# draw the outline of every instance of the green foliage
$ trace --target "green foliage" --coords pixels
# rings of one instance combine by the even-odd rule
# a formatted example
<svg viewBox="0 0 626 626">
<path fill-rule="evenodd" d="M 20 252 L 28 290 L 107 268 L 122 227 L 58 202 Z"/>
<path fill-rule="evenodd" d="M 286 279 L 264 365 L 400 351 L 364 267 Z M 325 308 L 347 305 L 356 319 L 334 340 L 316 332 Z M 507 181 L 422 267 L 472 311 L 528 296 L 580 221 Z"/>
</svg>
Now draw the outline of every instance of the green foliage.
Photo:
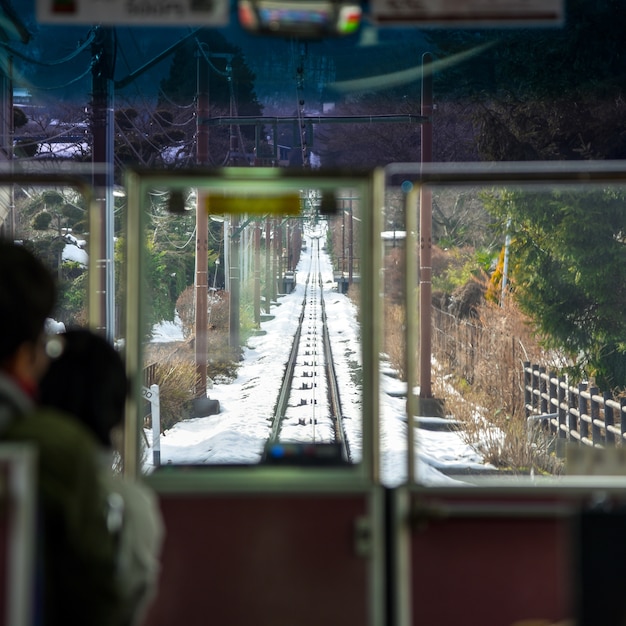
<svg viewBox="0 0 626 626">
<path fill-rule="evenodd" d="M 64 241 L 55 237 L 45 237 L 34 241 L 33 244 L 36 254 L 51 268 L 58 271 L 61 261 L 61 257 L 62 251 L 65 245 Z"/>
<path fill-rule="evenodd" d="M 548 346 L 562 350 L 577 363 L 579 375 L 593 376 L 599 386 L 606 389 L 626 386 L 626 319 L 623 314 L 626 302 L 626 194 L 623 190 L 594 188 L 589 190 L 557 189 L 541 194 L 517 191 L 485 194 L 485 207 L 504 223 L 511 217 L 510 273 L 515 297 L 523 311 L 535 321 Z"/>
<path fill-rule="evenodd" d="M 451 293 L 482 275 L 491 265 L 494 255 L 490 251 L 483 249 L 477 250 L 471 247 L 458 247 L 447 251 L 437 250 L 435 254 L 437 258 L 437 271 L 433 271 L 433 290 L 447 294 Z M 446 259 L 440 259 L 443 255 Z M 435 262 L 432 267 L 435 268 Z"/>
<path fill-rule="evenodd" d="M 170 298 L 169 280 L 167 273 L 166 253 L 158 249 L 154 243 L 150 239 L 147 243 L 146 268 L 146 277 L 147 285 L 146 302 L 150 312 L 149 317 L 151 323 L 156 323 L 162 320 L 172 320 L 174 317 L 174 302 Z"/>
<path fill-rule="evenodd" d="M 88 231 L 88 212 L 83 208 L 71 203 L 65 203 L 61 209 L 61 214 L 67 227 L 71 228 L 72 232 L 75 234 L 81 234 Z"/>
<path fill-rule="evenodd" d="M 39 197 L 38 202 L 49 208 L 54 208 L 58 209 L 64 204 L 65 200 L 63 195 L 58 191 L 54 189 L 49 190 L 44 190 Z"/>
<path fill-rule="evenodd" d="M 51 224 L 52 220 L 52 214 L 43 211 L 37 214 L 36 214 L 31 223 L 33 229 L 38 230 L 48 230 Z"/>
<path fill-rule="evenodd" d="M 88 277 L 87 273 L 82 267 L 75 263 L 68 263 L 63 265 L 66 278 L 58 282 L 59 294 L 57 309 L 58 320 L 68 325 L 84 325 L 87 321 Z"/>
</svg>

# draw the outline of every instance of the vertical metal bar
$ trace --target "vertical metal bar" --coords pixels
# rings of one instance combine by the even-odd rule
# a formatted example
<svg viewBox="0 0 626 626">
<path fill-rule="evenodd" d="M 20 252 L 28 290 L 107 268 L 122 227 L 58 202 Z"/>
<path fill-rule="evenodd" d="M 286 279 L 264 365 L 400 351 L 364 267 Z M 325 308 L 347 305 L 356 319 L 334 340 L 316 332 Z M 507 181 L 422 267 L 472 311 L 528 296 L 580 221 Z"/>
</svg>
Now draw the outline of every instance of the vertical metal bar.
<svg viewBox="0 0 626 626">
<path fill-rule="evenodd" d="M 104 242 L 104 225 L 101 218 L 100 206 L 96 197 L 92 196 L 87 202 L 90 239 L 88 261 L 88 325 L 96 331 L 104 327 L 104 321 L 102 317 L 102 295 L 104 288 L 103 273 L 99 267 L 104 254 L 102 247 Z"/>
<path fill-rule="evenodd" d="M 138 410 L 143 406 L 142 399 L 143 371 L 142 365 L 143 353 L 142 341 L 144 334 L 144 292 L 142 279 L 145 248 L 143 233 L 144 213 L 143 201 L 144 188 L 138 175 L 129 171 L 126 176 L 127 184 L 126 238 L 125 245 L 126 279 L 126 314 L 125 318 L 126 354 L 127 375 L 130 382 L 130 392 L 126 404 L 126 411 L 123 452 L 123 474 L 133 477 L 139 473 L 140 445 L 140 428 L 142 428 L 142 420 Z"/>
<path fill-rule="evenodd" d="M 411 189 L 405 196 L 405 226 L 406 230 L 405 251 L 405 368 L 407 384 L 407 433 L 408 455 L 407 481 L 408 485 L 417 480 L 415 462 L 415 437 L 414 420 L 418 410 L 414 388 L 417 381 L 417 365 L 416 361 L 417 333 L 416 325 L 419 319 L 417 296 L 417 260 L 416 255 L 418 247 L 417 233 L 418 189 Z"/>
<path fill-rule="evenodd" d="M 364 442 L 364 460 L 368 457 L 365 470 L 372 484 L 380 484 L 380 388 L 379 357 L 382 345 L 382 332 L 383 318 L 381 288 L 382 255 L 381 224 L 383 212 L 385 175 L 383 169 L 374 171 L 370 185 L 365 189 L 361 188 L 361 250 L 372 251 L 362 255 L 362 269 L 361 273 L 362 287 L 361 291 L 363 319 L 362 333 L 364 408 L 363 418 Z M 366 444 L 370 450 L 369 456 L 365 452 Z"/>
</svg>

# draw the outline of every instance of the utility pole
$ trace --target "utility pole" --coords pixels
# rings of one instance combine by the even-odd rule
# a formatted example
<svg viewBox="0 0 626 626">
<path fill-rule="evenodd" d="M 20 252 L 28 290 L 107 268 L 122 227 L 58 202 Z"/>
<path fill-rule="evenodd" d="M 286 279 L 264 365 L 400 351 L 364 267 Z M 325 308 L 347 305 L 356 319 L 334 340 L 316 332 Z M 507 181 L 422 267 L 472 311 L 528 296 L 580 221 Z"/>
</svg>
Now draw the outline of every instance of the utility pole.
<svg viewBox="0 0 626 626">
<path fill-rule="evenodd" d="M 260 305 L 261 291 L 261 223 L 258 219 L 255 223 L 253 236 L 254 238 L 254 321 L 257 328 L 260 328 L 261 320 L 261 309 Z"/>
<path fill-rule="evenodd" d="M 423 416 L 437 416 L 441 411 L 441 405 L 433 398 L 431 382 L 432 322 L 432 190 L 423 184 L 420 188 L 419 287 L 419 331 L 420 337 L 419 364 L 419 414 Z M 432 163 L 432 121 L 433 105 L 432 54 L 425 52 L 422 58 L 422 93 L 421 114 L 424 119 L 421 128 L 421 165 Z"/>
<path fill-rule="evenodd" d="M 420 398 L 432 398 L 431 383 L 431 354 L 432 262 L 432 192 L 429 187 L 422 185 L 420 189 L 420 272 L 419 276 L 420 312 Z M 431 53 L 425 53 L 422 58 L 422 72 L 421 115 L 429 120 L 421 124 L 421 165 L 432 162 L 432 123 L 430 119 L 433 110 L 432 87 L 432 75 L 430 69 L 432 58 Z"/>
<path fill-rule="evenodd" d="M 99 26 L 91 48 L 93 61 L 92 72 L 92 111 L 91 126 L 93 142 L 92 154 L 93 172 L 92 177 L 101 218 L 101 237 L 94 247 L 97 253 L 96 265 L 98 273 L 101 297 L 95 330 L 104 334 L 109 341 L 113 342 L 115 338 L 115 295 L 114 272 L 114 220 L 113 207 L 114 161 L 113 132 L 114 124 L 113 101 L 114 49 L 114 29 Z"/>
<path fill-rule="evenodd" d="M 197 195 L 196 218 L 196 271 L 195 298 L 196 302 L 195 329 L 195 354 L 197 379 L 196 386 L 196 398 L 206 398 L 208 339 L 208 215 L 206 209 L 206 194 L 198 191 Z M 209 115 L 209 66 L 203 50 L 197 50 L 197 165 L 204 165 L 208 164 L 208 127 L 203 122 Z"/>
<path fill-rule="evenodd" d="M 229 343 L 233 356 L 238 357 L 239 355 L 234 352 L 238 349 L 240 342 L 240 317 L 239 313 L 240 303 L 240 278 L 241 274 L 240 261 L 240 241 L 241 233 L 239 215 L 235 214 L 231 217 L 230 228 L 229 241 L 230 253 L 229 274 L 230 278 L 229 329 Z"/>
<path fill-rule="evenodd" d="M 266 277 L 265 286 L 265 313 L 269 315 L 270 311 L 271 302 L 273 295 L 273 290 L 272 286 L 273 282 L 271 272 L 272 274 L 271 255 L 271 226 L 272 222 L 268 216 L 265 222 L 265 273 Z"/>
</svg>

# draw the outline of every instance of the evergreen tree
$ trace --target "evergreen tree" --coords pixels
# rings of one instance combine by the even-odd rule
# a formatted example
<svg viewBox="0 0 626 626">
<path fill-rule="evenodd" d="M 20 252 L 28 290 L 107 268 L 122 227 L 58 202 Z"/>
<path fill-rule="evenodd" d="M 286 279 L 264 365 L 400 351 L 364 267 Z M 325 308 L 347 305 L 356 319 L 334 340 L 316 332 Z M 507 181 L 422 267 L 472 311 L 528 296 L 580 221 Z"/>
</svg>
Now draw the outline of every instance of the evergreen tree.
<svg viewBox="0 0 626 626">
<path fill-rule="evenodd" d="M 208 84 L 210 117 L 261 116 L 262 109 L 254 89 L 255 76 L 247 64 L 240 48 L 229 43 L 220 33 L 213 29 L 208 29 L 200 32 L 196 38 L 190 39 L 179 48 L 173 56 L 168 77 L 162 80 L 158 108 L 162 111 L 171 110 L 176 116 L 176 107 L 187 107 L 196 101 L 198 90 L 198 64 L 199 58 L 204 61 L 199 67 L 208 66 Z M 209 160 L 214 166 L 225 165 L 230 147 L 230 133 L 232 129 L 227 126 L 209 127 Z M 236 131 L 237 138 L 244 142 L 243 151 L 250 153 L 253 149 L 255 137 L 255 127 L 251 125 L 242 125 Z M 195 118 L 192 124 L 188 124 L 188 132 L 195 130 Z"/>
<path fill-rule="evenodd" d="M 457 65 L 451 63 L 435 75 L 435 90 L 439 99 L 473 100 L 471 115 L 478 130 L 476 135 L 480 156 L 484 160 L 613 159 L 626 157 L 626 134 L 614 130 L 621 128 L 626 109 L 624 90 L 626 78 L 626 41 L 621 32 L 626 15 L 626 5 L 618 0 L 601 0 L 591 3 L 581 0 L 570 0 L 567 4 L 566 22 L 563 28 L 506 30 L 500 31 L 432 31 L 430 38 L 439 59 L 453 58 L 455 54 L 476 50 L 481 52 Z"/>
<path fill-rule="evenodd" d="M 485 207 L 504 223 L 510 219 L 511 228 L 510 269 L 514 294 L 521 307 L 535 322 L 548 347 L 564 351 L 576 363 L 573 372 L 577 377 L 592 376 L 602 389 L 626 388 L 626 319 L 623 314 L 626 303 L 626 193 L 622 188 L 563 188 L 544 193 L 513 191 L 485 194 Z"/>
</svg>

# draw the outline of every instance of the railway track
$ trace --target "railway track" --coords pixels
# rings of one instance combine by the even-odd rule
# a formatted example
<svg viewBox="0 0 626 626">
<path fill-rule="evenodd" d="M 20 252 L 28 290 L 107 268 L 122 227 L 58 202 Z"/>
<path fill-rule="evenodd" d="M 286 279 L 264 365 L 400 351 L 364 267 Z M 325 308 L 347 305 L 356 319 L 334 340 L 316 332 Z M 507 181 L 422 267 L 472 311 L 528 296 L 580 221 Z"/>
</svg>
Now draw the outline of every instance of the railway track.
<svg viewBox="0 0 626 626">
<path fill-rule="evenodd" d="M 350 449 L 344 432 L 339 391 L 334 369 L 332 351 L 324 302 L 322 276 L 320 270 L 319 238 L 312 240 L 311 259 L 299 321 L 274 412 L 271 434 L 263 458 L 266 462 L 290 460 L 286 456 L 292 455 L 300 460 L 309 453 L 312 460 L 319 462 L 351 462 Z"/>
</svg>

